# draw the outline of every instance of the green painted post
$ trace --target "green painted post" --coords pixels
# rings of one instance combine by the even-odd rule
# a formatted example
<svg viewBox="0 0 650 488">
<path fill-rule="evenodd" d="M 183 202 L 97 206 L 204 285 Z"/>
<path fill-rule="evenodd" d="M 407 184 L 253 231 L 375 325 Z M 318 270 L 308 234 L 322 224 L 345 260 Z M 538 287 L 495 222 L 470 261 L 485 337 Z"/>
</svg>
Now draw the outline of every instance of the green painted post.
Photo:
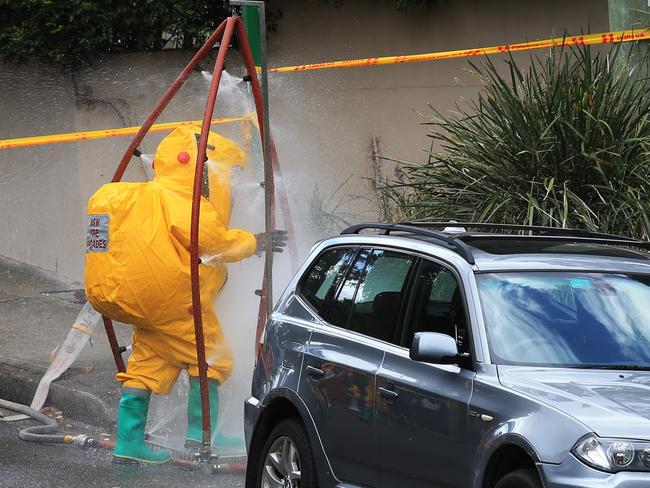
<svg viewBox="0 0 650 488">
<path fill-rule="evenodd" d="M 608 0 L 608 7 L 610 30 L 615 31 L 646 28 L 650 26 L 650 0 Z M 649 41 L 639 41 L 637 46 L 633 43 L 624 43 L 623 48 L 624 52 L 630 54 L 630 62 L 646 69 L 639 69 L 639 75 L 646 76 L 650 67 L 648 63 L 648 48 L 650 45 Z"/>
<path fill-rule="evenodd" d="M 256 66 L 261 66 L 261 42 L 260 21 L 258 6 L 242 6 L 241 15 L 242 20 L 247 32 L 254 61 Z"/>
</svg>

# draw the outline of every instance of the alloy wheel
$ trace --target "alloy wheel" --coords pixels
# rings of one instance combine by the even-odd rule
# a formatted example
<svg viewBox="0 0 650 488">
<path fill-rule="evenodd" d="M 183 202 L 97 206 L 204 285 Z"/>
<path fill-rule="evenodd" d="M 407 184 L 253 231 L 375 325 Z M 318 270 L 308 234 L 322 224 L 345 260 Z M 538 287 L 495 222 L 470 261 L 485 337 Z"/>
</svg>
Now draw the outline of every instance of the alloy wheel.
<svg viewBox="0 0 650 488">
<path fill-rule="evenodd" d="M 300 488 L 301 482 L 300 459 L 294 442 L 288 436 L 279 436 L 272 444 L 267 454 L 262 475 L 262 488 Z"/>
</svg>

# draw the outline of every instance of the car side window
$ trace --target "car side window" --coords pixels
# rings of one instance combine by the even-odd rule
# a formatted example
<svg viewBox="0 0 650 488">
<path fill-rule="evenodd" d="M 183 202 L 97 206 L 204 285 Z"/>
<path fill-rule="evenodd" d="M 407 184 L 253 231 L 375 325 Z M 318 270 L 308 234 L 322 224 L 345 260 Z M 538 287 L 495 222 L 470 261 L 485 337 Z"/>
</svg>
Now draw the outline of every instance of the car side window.
<svg viewBox="0 0 650 488">
<path fill-rule="evenodd" d="M 305 274 L 298 288 L 300 294 L 306 301 L 310 303 L 321 317 L 324 317 L 329 303 L 334 295 L 340 283 L 347 268 L 355 254 L 356 250 L 347 248 L 335 248 L 325 252 L 319 256 L 314 264 Z"/>
<path fill-rule="evenodd" d="M 340 327 L 392 343 L 398 343 L 398 318 L 403 291 L 407 280 L 408 273 L 414 261 L 413 257 L 392 251 L 380 250 L 362 250 L 351 267 L 338 295 L 334 301 L 328 318 L 329 322 Z"/>
<path fill-rule="evenodd" d="M 373 250 L 367 261 L 363 278 L 355 295 L 348 323 L 348 329 L 375 338 L 398 345 L 401 329 L 398 322 L 401 303 L 409 272 L 415 259 L 411 256 L 392 251 L 382 250 Z"/>
<path fill-rule="evenodd" d="M 332 324 L 346 329 L 351 308 L 358 285 L 364 271 L 370 251 L 366 250 L 361 250 L 349 270 L 337 297 L 332 303 L 331 308 L 325 319 Z"/>
<path fill-rule="evenodd" d="M 423 260 L 416 276 L 413 289 L 412 304 L 405 341 L 405 346 L 410 348 L 415 332 L 436 332 L 446 334 L 455 339 L 460 353 L 469 352 L 468 322 L 466 316 L 462 292 L 455 276 L 448 268 L 431 261 Z"/>
</svg>

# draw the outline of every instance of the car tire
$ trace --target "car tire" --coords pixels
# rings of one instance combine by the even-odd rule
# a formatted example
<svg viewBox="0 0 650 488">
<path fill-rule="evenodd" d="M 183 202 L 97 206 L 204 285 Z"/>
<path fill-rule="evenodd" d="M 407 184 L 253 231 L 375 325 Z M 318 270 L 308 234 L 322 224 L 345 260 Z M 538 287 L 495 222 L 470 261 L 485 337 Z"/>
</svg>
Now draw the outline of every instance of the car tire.
<svg viewBox="0 0 650 488">
<path fill-rule="evenodd" d="M 495 486 L 495 488 L 543 488 L 538 473 L 532 469 L 519 469 L 507 474 L 499 480 Z"/>
<path fill-rule="evenodd" d="M 255 488 L 268 488 L 274 486 L 287 486 L 305 488 L 318 488 L 315 463 L 309 439 L 303 425 L 299 419 L 291 418 L 282 421 L 275 427 L 267 438 L 258 461 Z"/>
</svg>

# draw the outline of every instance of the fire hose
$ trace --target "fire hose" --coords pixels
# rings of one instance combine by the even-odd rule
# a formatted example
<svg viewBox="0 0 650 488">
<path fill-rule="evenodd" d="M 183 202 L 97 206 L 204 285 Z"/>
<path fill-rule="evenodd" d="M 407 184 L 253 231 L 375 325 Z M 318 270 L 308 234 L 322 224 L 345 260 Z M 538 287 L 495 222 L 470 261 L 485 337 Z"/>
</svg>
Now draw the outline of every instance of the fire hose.
<svg viewBox="0 0 650 488">
<path fill-rule="evenodd" d="M 56 420 L 28 406 L 0 399 L 0 408 L 30 417 L 41 424 L 21 429 L 19 433 L 19 438 L 24 441 L 39 443 L 68 444 L 84 449 L 102 449 L 113 450 L 115 446 L 112 441 L 94 438 L 83 434 L 75 435 L 64 434 L 59 432 L 58 424 Z M 245 463 L 216 463 L 210 467 L 213 473 L 244 473 L 246 468 Z M 191 469 L 199 467 L 198 460 L 187 457 L 174 457 L 171 462 L 178 465 Z"/>
</svg>

